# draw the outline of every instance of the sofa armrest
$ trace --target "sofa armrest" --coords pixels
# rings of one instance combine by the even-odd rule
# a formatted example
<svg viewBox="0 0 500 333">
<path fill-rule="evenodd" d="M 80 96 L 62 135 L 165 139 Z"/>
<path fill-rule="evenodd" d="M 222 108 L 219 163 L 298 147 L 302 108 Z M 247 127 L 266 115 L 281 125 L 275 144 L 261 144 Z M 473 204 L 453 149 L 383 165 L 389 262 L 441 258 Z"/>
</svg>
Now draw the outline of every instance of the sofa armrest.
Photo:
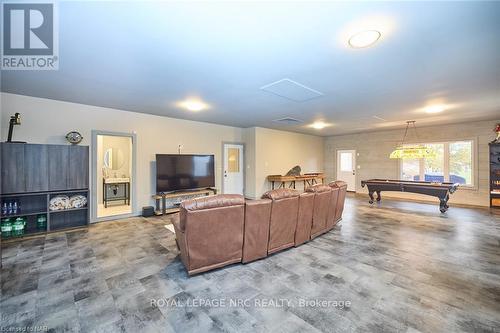
<svg viewBox="0 0 500 333">
<path fill-rule="evenodd" d="M 176 218 L 172 223 L 174 227 L 177 246 L 180 252 L 181 260 L 184 263 L 185 267 L 189 267 L 189 256 L 187 248 L 187 244 L 185 231 L 181 227 L 180 219 Z"/>
<path fill-rule="evenodd" d="M 184 233 L 185 230 L 183 229 L 181 224 L 180 222 L 180 218 L 175 218 L 172 223 L 174 227 L 175 232 L 176 234 L 180 233 Z"/>
</svg>

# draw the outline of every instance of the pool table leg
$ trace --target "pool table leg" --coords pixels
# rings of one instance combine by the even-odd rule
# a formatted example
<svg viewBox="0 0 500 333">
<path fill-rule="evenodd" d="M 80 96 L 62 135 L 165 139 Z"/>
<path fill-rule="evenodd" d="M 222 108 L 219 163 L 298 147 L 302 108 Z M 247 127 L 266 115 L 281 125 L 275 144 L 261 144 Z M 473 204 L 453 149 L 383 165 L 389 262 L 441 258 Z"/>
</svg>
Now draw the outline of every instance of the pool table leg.
<svg viewBox="0 0 500 333">
<path fill-rule="evenodd" d="M 376 191 L 377 195 L 376 201 L 379 202 L 381 201 L 381 191 Z"/>
<path fill-rule="evenodd" d="M 372 204 L 373 204 L 374 200 L 374 196 L 373 195 L 374 191 L 369 191 L 369 193 L 368 193 L 370 198 L 369 203 Z"/>
<path fill-rule="evenodd" d="M 448 194 L 444 197 L 446 198 L 440 198 L 440 209 L 441 213 L 445 213 L 448 210 L 449 206 L 448 207 L 447 203 L 449 199 L 449 195 Z"/>
</svg>

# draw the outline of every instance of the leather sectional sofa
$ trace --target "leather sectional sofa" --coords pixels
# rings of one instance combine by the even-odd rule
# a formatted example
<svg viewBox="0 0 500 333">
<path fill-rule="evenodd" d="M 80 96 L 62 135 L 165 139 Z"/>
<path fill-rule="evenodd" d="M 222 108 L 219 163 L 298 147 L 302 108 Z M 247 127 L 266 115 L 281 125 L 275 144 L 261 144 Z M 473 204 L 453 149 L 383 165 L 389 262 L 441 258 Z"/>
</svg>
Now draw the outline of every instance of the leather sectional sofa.
<svg viewBox="0 0 500 333">
<path fill-rule="evenodd" d="M 238 262 L 246 263 L 263 258 L 271 254 L 294 246 L 298 246 L 329 231 L 341 220 L 344 205 L 346 190 L 346 182 L 336 181 L 326 185 L 315 185 L 308 188 L 301 195 L 297 190 L 283 188 L 266 192 L 260 200 L 246 200 L 240 195 L 219 195 L 185 201 L 181 203 L 179 218 L 174 223 L 176 238 L 182 261 L 190 275 L 196 274 Z"/>
</svg>

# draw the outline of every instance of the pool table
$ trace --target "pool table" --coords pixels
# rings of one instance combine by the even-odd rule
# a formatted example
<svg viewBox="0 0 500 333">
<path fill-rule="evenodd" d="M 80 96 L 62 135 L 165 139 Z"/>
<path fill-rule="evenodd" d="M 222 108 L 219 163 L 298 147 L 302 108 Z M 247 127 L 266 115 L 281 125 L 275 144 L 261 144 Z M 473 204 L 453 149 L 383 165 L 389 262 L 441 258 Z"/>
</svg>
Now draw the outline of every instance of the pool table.
<svg viewBox="0 0 500 333">
<path fill-rule="evenodd" d="M 447 203 L 449 199 L 449 195 L 455 192 L 459 185 L 458 183 L 440 182 L 442 183 L 423 181 L 411 181 L 401 180 L 379 179 L 361 180 L 361 186 L 363 187 L 367 186 L 370 198 L 369 203 L 373 205 L 374 199 L 374 192 L 378 194 L 376 200 L 378 203 L 381 199 L 380 191 L 388 191 L 409 192 L 428 195 L 437 197 L 440 201 L 440 210 L 442 213 L 446 212 L 449 207 Z"/>
</svg>

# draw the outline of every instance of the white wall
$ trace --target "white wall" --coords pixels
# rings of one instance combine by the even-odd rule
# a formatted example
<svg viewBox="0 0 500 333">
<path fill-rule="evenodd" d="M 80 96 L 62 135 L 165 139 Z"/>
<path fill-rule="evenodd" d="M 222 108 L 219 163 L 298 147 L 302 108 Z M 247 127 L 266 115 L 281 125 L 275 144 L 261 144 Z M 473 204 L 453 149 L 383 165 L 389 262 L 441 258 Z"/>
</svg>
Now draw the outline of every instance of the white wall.
<svg viewBox="0 0 500 333">
<path fill-rule="evenodd" d="M 16 126 L 13 139 L 27 141 L 31 143 L 66 144 L 65 134 L 72 130 L 78 131 L 84 136 L 81 145 L 91 145 L 91 130 L 98 130 L 137 134 L 137 177 L 136 181 L 137 187 L 137 214 L 142 206 L 155 204 L 151 197 L 154 193 L 156 184 L 154 164 L 156 153 L 177 153 L 179 143 L 183 146 L 182 153 L 203 154 L 215 154 L 216 186 L 220 191 L 222 178 L 222 142 L 244 142 L 246 150 L 246 197 L 257 198 L 270 188 L 266 178 L 270 174 L 283 174 L 296 165 L 300 165 L 303 172 L 323 171 L 323 137 L 261 128 L 239 128 L 151 115 L 33 97 L 1 93 L 1 106 L 2 140 L 5 140 L 10 115 L 20 111 L 22 118 L 22 126 Z M 94 196 L 99 189 L 91 189 Z M 101 172 L 99 167 L 96 172 Z"/>
<path fill-rule="evenodd" d="M 243 139 L 245 143 L 245 158 L 244 156 L 246 166 L 245 175 L 245 196 L 249 198 L 257 198 L 255 177 L 256 175 L 256 166 L 255 155 L 256 151 L 255 142 L 255 134 L 256 130 L 254 126 L 254 128 L 247 128 L 243 129 Z"/>
<path fill-rule="evenodd" d="M 301 167 L 302 173 L 323 171 L 324 138 L 318 136 L 301 134 L 264 128 L 256 127 L 257 128 L 246 129 L 245 136 L 247 139 L 247 166 L 254 167 L 253 174 L 249 173 L 247 167 L 247 196 L 253 198 L 258 198 L 265 192 L 271 188 L 271 184 L 267 181 L 267 175 L 277 174 L 284 175 L 292 168 L 297 165 Z M 298 181 L 297 188 L 301 191 L 302 185 Z"/>
<path fill-rule="evenodd" d="M 367 193 L 367 189 L 361 187 L 361 180 L 376 178 L 398 179 L 400 170 L 399 160 L 389 159 L 389 155 L 395 148 L 402 138 L 404 130 L 390 130 L 328 137 L 325 141 L 325 171 L 330 181 L 336 178 L 336 151 L 340 149 L 355 149 L 357 153 L 357 164 L 360 168 L 357 172 L 356 192 Z M 496 137 L 493 131 L 495 125 L 498 121 L 491 120 L 439 126 L 417 127 L 417 133 L 421 142 L 446 141 L 473 139 L 476 143 L 476 189 L 460 189 L 450 197 L 450 203 L 469 204 L 483 206 L 489 206 L 489 150 L 488 143 Z M 392 192 L 383 192 L 382 197 L 386 196 L 416 199 L 436 202 L 436 198 L 408 193 Z"/>
<path fill-rule="evenodd" d="M 136 133 L 137 137 L 137 207 L 137 213 L 142 206 L 154 204 L 151 197 L 155 190 L 155 171 L 154 167 L 155 153 L 177 153 L 178 145 L 183 144 L 182 153 L 203 154 L 215 154 L 216 186 L 220 190 L 222 168 L 221 159 L 222 141 L 242 142 L 242 129 L 233 127 L 170 118 L 66 102 L 5 93 L 1 93 L 2 142 L 6 139 L 9 115 L 19 111 L 22 116 L 22 126 L 16 126 L 13 139 L 27 141 L 31 143 L 66 144 L 65 134 L 72 130 L 78 130 L 84 137 L 82 145 L 91 145 L 91 130 L 98 130 L 131 133 Z M 96 189 L 92 189 L 94 196 Z"/>
</svg>

